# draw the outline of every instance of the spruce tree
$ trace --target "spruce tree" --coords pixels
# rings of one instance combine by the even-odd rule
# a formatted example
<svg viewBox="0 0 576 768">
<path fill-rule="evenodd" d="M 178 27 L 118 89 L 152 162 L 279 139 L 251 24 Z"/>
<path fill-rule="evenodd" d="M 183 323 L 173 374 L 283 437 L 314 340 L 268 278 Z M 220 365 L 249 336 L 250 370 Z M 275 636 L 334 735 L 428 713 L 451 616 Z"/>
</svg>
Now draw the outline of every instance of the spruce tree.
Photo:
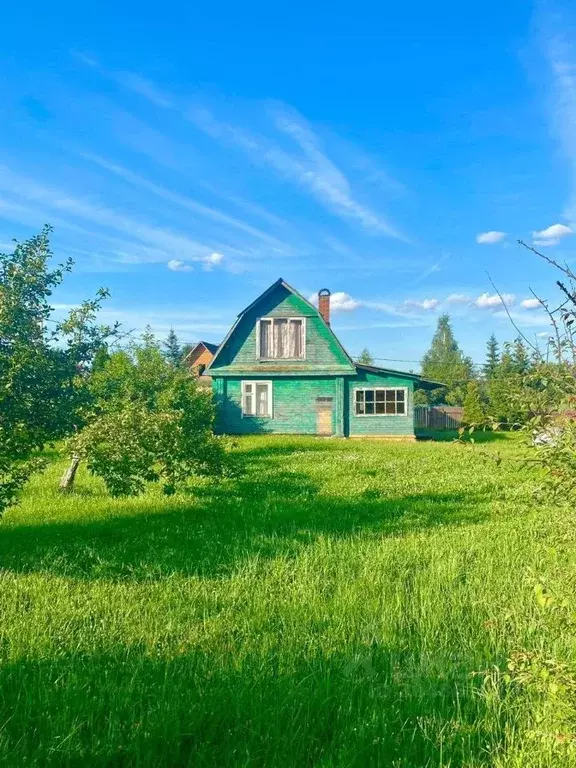
<svg viewBox="0 0 576 768">
<path fill-rule="evenodd" d="M 374 358 L 366 346 L 362 351 L 358 358 L 356 362 L 360 364 L 369 365 L 374 366 Z"/>
<path fill-rule="evenodd" d="M 525 345 L 519 336 L 514 342 L 512 349 L 512 355 L 514 368 L 518 374 L 525 374 L 530 366 L 530 356 Z"/>
<path fill-rule="evenodd" d="M 462 405 L 465 396 L 467 383 L 473 379 L 473 365 L 469 357 L 465 357 L 454 336 L 450 321 L 449 315 L 444 314 L 439 317 L 436 331 L 431 342 L 431 346 L 422 359 L 421 365 L 422 377 L 443 383 L 447 386 L 431 391 L 428 396 L 428 402 L 433 403 L 446 402 L 453 405 Z"/>
<path fill-rule="evenodd" d="M 172 328 L 171 328 L 166 340 L 164 343 L 165 350 L 164 355 L 168 362 L 175 367 L 179 367 L 182 359 L 182 352 L 178 337 Z"/>
<path fill-rule="evenodd" d="M 491 380 L 494 376 L 497 370 L 500 360 L 500 356 L 499 345 L 494 333 L 492 333 L 486 345 L 486 361 L 483 368 L 484 375 L 487 380 Z"/>
</svg>

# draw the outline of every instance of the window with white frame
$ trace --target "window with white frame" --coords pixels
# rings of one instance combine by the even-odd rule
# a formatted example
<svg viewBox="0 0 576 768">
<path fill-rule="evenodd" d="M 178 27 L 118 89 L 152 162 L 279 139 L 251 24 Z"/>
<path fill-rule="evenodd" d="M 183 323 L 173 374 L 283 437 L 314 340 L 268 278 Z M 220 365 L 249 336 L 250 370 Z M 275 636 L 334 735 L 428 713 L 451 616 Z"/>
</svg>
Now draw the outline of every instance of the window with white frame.
<svg viewBox="0 0 576 768">
<path fill-rule="evenodd" d="M 275 317 L 273 318 L 263 318 L 258 321 L 258 332 L 257 355 L 260 359 L 292 359 L 296 360 L 305 359 L 305 318 L 293 318 Z"/>
<path fill-rule="evenodd" d="M 242 381 L 242 416 L 272 417 L 273 413 L 272 394 L 272 381 Z"/>
<path fill-rule="evenodd" d="M 406 415 L 406 410 L 407 390 L 404 388 L 367 388 L 367 389 L 355 389 L 355 414 L 359 416 L 382 415 Z"/>
</svg>

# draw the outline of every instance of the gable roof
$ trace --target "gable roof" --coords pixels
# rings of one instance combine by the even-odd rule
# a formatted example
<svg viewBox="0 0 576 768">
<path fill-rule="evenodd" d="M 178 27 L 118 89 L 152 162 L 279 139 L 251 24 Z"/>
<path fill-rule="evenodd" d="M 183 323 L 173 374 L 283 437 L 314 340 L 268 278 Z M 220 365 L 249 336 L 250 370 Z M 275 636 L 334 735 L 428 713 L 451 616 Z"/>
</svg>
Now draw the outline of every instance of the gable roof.
<svg viewBox="0 0 576 768">
<path fill-rule="evenodd" d="M 220 353 L 225 346 L 243 317 L 247 313 L 274 291 L 277 287 L 282 287 L 305 303 L 310 309 L 324 324 L 331 334 L 337 345 L 351 365 L 354 366 L 354 362 L 341 343 L 330 326 L 324 319 L 317 308 L 311 302 L 280 277 L 252 302 L 240 312 L 230 330 L 224 339 L 206 370 L 209 370 L 216 361 Z"/>
<path fill-rule="evenodd" d="M 420 388 L 429 390 L 445 386 L 445 384 L 431 380 L 422 378 L 420 375 L 408 372 L 387 368 L 357 363 L 355 366 L 357 370 L 363 370 L 368 372 L 393 375 L 412 380 L 417 383 Z"/>
<path fill-rule="evenodd" d="M 215 355 L 220 345 L 204 341 L 199 341 L 191 348 L 184 359 L 187 359 L 195 353 L 200 346 L 202 346 L 208 351 Z"/>
</svg>

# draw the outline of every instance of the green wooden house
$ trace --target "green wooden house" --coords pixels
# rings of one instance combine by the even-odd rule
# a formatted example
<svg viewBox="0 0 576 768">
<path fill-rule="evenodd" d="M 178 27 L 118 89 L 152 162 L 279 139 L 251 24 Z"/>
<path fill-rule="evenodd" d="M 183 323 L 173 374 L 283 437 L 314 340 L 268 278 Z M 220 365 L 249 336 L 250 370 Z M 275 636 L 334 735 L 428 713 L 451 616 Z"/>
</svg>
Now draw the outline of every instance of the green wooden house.
<svg viewBox="0 0 576 768">
<path fill-rule="evenodd" d="M 237 434 L 269 433 L 330 435 L 348 437 L 382 437 L 414 440 L 413 394 L 416 388 L 430 389 L 441 385 L 425 380 L 414 374 L 355 363 L 346 352 L 330 327 L 330 293 L 326 288 L 319 292 L 319 307 L 314 306 L 280 278 L 239 314 L 236 321 L 204 372 L 211 377 L 217 410 L 216 430 L 220 433 Z"/>
</svg>

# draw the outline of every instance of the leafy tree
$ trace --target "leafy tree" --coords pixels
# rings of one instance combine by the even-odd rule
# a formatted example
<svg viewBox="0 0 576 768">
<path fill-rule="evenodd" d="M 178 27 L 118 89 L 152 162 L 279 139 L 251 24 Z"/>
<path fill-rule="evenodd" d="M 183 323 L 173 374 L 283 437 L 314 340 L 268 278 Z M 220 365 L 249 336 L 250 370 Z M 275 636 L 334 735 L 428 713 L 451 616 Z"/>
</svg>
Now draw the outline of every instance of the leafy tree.
<svg viewBox="0 0 576 768">
<path fill-rule="evenodd" d="M 166 358 L 174 367 L 178 367 L 181 363 L 182 359 L 182 349 L 177 335 L 172 328 L 171 328 L 167 338 L 164 343 L 165 351 L 164 353 Z"/>
<path fill-rule="evenodd" d="M 470 426 L 474 425 L 477 426 L 485 424 L 486 420 L 486 415 L 483 401 L 482 400 L 479 384 L 475 381 L 469 381 L 466 388 L 466 393 L 463 404 L 464 411 L 463 416 L 463 423 Z"/>
<path fill-rule="evenodd" d="M 89 470 L 103 479 L 110 493 L 115 496 L 140 494 L 148 482 L 161 482 L 165 493 L 171 493 L 192 475 L 222 476 L 229 468 L 223 441 L 212 434 L 214 408 L 211 393 L 197 386 L 196 379 L 167 359 L 159 345 L 149 333 L 144 344 L 113 353 L 103 365 L 93 373 L 90 384 L 94 402 L 93 414 L 88 424 L 70 443 L 73 456 L 86 459 Z"/>
<path fill-rule="evenodd" d="M 500 356 L 499 345 L 494 333 L 492 333 L 486 345 L 486 360 L 483 369 L 484 376 L 489 381 L 494 377 L 500 361 Z"/>
<path fill-rule="evenodd" d="M 437 328 L 432 340 L 431 346 L 424 356 L 421 363 L 422 376 L 445 384 L 445 387 L 434 390 L 428 394 L 427 399 L 430 404 L 439 403 L 445 401 L 453 405 L 462 405 L 466 392 L 466 385 L 473 377 L 473 366 L 471 360 L 464 355 L 455 339 L 448 314 L 444 314 L 439 317 Z"/>
<path fill-rule="evenodd" d="M 368 348 L 365 347 L 360 354 L 356 361 L 359 364 L 369 365 L 374 366 L 374 359 Z"/>
<path fill-rule="evenodd" d="M 82 410 L 87 400 L 86 375 L 96 353 L 116 331 L 118 327 L 100 326 L 95 322 L 100 303 L 108 294 L 101 289 L 94 300 L 84 302 L 59 323 L 51 321 L 50 295 L 72 268 L 71 259 L 51 269 L 49 265 L 52 258 L 49 241 L 51 228 L 46 226 L 41 233 L 22 243 L 16 243 L 12 253 L 0 254 L 0 513 L 16 500 L 18 492 L 32 471 L 38 468 L 40 461 L 33 459 L 33 453 L 42 449 L 45 444 L 71 433 L 82 417 Z"/>
</svg>

